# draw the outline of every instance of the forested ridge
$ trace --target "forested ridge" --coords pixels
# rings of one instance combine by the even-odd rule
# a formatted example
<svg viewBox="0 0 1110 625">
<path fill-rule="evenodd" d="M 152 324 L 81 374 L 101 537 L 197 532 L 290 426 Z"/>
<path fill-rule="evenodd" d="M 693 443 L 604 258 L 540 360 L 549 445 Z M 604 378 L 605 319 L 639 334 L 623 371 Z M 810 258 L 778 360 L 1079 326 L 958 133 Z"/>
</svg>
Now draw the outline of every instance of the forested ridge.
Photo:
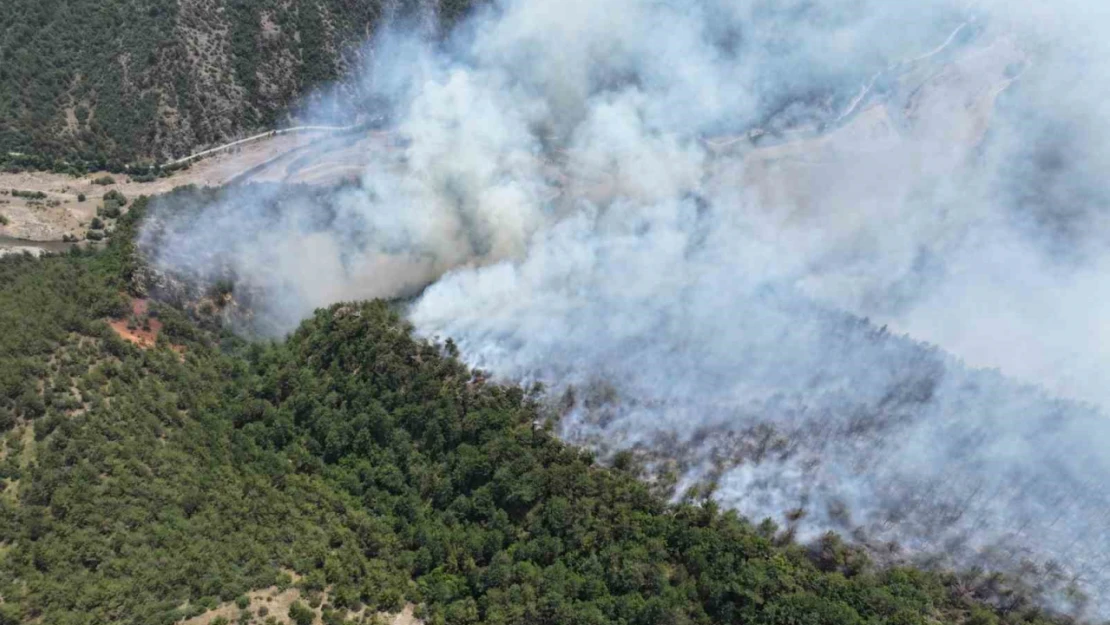
<svg viewBox="0 0 1110 625">
<path fill-rule="evenodd" d="M 388 15 L 404 16 L 433 9 L 449 24 L 470 5 L 466 0 L 435 2 L 387 2 L 383 0 L 103 0 L 6 0 L 0 15 L 0 166 L 11 168 L 43 168 L 77 173 L 95 169 L 122 170 L 126 165 L 157 163 L 258 130 L 285 124 L 301 104 L 300 99 L 315 89 L 348 74 L 357 64 L 365 42 Z"/>
<path fill-rule="evenodd" d="M 411 329 L 386 302 L 344 303 L 319 311 L 284 342 L 249 343 L 215 329 L 201 329 L 173 307 L 152 306 L 162 331 L 155 346 L 144 350 L 117 337 L 106 321 L 127 316 L 131 275 L 138 266 L 132 243 L 134 225 L 148 202 L 137 200 L 106 250 L 36 258 L 14 255 L 0 259 L 0 415 L 4 430 L 0 525 L 0 623 L 173 623 L 260 588 L 293 583 L 310 599 L 327 590 L 323 621 L 340 624 L 361 608 L 394 612 L 409 601 L 429 623 L 824 624 L 971 624 L 1059 622 L 1022 599 L 1000 575 L 927 572 L 910 568 L 880 568 L 832 535 L 816 545 L 798 545 L 768 522 L 753 523 L 696 496 L 671 506 L 638 478 L 635 462 L 604 469 L 588 452 L 560 443 L 529 390 L 489 382 L 458 360 L 453 344 L 435 345 L 413 337 Z M 286 619 L 246 609 L 239 622 Z"/>
</svg>

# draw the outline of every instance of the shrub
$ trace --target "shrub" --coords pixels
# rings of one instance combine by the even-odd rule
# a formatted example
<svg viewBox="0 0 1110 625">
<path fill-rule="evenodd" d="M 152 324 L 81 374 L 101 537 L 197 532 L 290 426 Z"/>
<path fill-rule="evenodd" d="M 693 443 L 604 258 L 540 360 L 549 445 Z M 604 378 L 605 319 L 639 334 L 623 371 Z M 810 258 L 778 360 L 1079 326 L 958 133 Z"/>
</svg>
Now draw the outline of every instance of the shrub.
<svg viewBox="0 0 1110 625">
<path fill-rule="evenodd" d="M 100 241 L 104 239 L 104 233 L 96 230 L 89 230 L 86 234 L 86 239 L 90 241 Z"/>
<path fill-rule="evenodd" d="M 208 296 L 214 301 L 215 305 L 222 308 L 226 302 L 226 298 L 234 292 L 234 283 L 230 280 L 225 278 L 216 281 L 208 290 Z M 322 590 L 324 586 L 322 582 L 309 587 Z M 315 580 L 309 583 L 316 583 Z"/>
<path fill-rule="evenodd" d="M 15 624 L 23 622 L 20 617 L 18 604 L 6 603 L 1 605 L 0 606 L 0 625 Z"/>
<path fill-rule="evenodd" d="M 290 619 L 297 625 L 312 625 L 315 618 L 315 613 L 301 602 L 297 601 L 290 606 L 288 614 Z"/>
<path fill-rule="evenodd" d="M 104 186 L 111 185 L 115 184 L 115 179 L 110 175 L 105 175 L 92 180 L 93 184 Z"/>
<path fill-rule="evenodd" d="M 311 608 L 320 608 L 322 603 L 322 598 L 321 594 L 317 591 L 310 591 L 307 593 L 308 603 Z"/>
<path fill-rule="evenodd" d="M 117 202 L 119 206 L 126 206 L 128 200 L 124 194 L 117 190 L 113 189 L 104 194 L 103 199 L 106 203 L 109 201 L 113 201 Z"/>
<path fill-rule="evenodd" d="M 240 595 L 236 600 L 236 605 L 241 609 L 245 609 L 249 606 L 250 602 L 249 596 L 244 595 Z M 147 322 L 147 329 L 149 328 L 149 324 Z"/>
<path fill-rule="evenodd" d="M 82 202 L 86 201 L 87 197 L 84 193 L 79 193 L 77 197 L 78 201 L 78 202 Z"/>
<path fill-rule="evenodd" d="M 95 230 L 99 230 L 104 228 L 104 224 L 99 217 L 94 217 L 90 223 L 89 228 Z"/>
<path fill-rule="evenodd" d="M 10 221 L 5 215 L 0 214 L 0 226 L 5 226 L 9 225 Z"/>
<path fill-rule="evenodd" d="M 48 196 L 44 192 L 38 191 L 30 191 L 14 189 L 11 189 L 11 195 L 14 197 L 20 197 L 33 200 L 39 200 L 44 199 Z"/>
<path fill-rule="evenodd" d="M 119 217 L 121 213 L 120 206 L 115 200 L 106 200 L 103 205 L 98 211 L 98 215 L 102 216 L 106 218 L 114 219 Z"/>
</svg>

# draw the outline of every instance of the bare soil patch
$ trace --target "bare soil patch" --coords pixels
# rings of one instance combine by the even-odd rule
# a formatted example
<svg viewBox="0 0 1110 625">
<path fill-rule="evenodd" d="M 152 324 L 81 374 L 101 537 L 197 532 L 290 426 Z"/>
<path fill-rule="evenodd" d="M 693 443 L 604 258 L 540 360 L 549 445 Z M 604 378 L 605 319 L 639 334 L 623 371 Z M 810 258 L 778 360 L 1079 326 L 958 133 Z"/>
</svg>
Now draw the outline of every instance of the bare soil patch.
<svg viewBox="0 0 1110 625">
<path fill-rule="evenodd" d="M 144 349 L 152 348 L 156 343 L 163 326 L 162 322 L 149 314 L 149 301 L 141 298 L 134 298 L 131 302 L 131 314 L 127 318 L 108 321 L 109 325 L 122 338 Z M 171 345 L 171 349 L 182 355 L 185 350 L 184 346 L 176 345 Z"/>
<path fill-rule="evenodd" d="M 179 625 L 211 625 L 219 618 L 225 619 L 230 623 L 238 623 L 244 612 L 248 614 L 247 622 L 259 625 L 270 623 L 288 625 L 293 622 L 289 617 L 289 607 L 299 600 L 315 612 L 314 624 L 322 624 L 323 606 L 328 603 L 328 592 L 322 593 L 320 606 L 312 609 L 308 601 L 299 589 L 292 587 L 282 590 L 275 586 L 246 593 L 248 601 L 246 608 L 240 608 L 236 602 L 227 602 L 198 616 L 179 622 Z M 392 614 L 371 612 L 365 608 L 358 611 L 348 611 L 344 618 L 350 622 L 380 625 L 424 625 L 421 621 L 414 616 L 414 605 L 408 604 L 400 613 Z"/>
<path fill-rule="evenodd" d="M 65 234 L 84 240 L 87 228 L 102 202 L 104 194 L 115 189 L 130 198 L 162 194 L 180 186 L 194 185 L 215 187 L 223 185 L 247 172 L 284 154 L 312 144 L 321 138 L 316 133 L 278 135 L 256 141 L 207 157 L 172 175 L 149 182 L 137 182 L 127 175 L 94 172 L 80 178 L 46 172 L 0 173 L 0 217 L 0 236 L 35 241 L 60 241 Z M 43 193 L 45 198 L 30 198 L 12 195 L 12 189 L 22 192 Z M 101 186 L 93 181 L 110 175 L 115 183 Z"/>
</svg>

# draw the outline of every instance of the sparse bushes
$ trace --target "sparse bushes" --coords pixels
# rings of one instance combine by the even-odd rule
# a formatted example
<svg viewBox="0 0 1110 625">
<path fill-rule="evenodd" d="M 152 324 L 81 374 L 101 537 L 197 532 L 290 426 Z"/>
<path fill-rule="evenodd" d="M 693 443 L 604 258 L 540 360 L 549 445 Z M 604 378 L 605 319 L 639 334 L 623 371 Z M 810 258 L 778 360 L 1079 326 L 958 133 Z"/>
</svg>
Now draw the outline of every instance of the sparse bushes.
<svg viewBox="0 0 1110 625">
<path fill-rule="evenodd" d="M 10 194 L 14 197 L 18 197 L 30 200 L 42 200 L 47 198 L 47 194 L 40 191 L 29 191 L 25 190 L 11 189 Z"/>
</svg>

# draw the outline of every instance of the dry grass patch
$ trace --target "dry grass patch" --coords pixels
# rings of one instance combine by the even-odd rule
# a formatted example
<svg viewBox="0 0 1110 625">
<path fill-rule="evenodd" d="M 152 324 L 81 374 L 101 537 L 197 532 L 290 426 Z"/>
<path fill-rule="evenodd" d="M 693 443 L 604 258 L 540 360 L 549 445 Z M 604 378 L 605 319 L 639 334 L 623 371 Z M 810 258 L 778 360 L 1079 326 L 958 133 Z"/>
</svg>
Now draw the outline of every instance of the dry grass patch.
<svg viewBox="0 0 1110 625">
<path fill-rule="evenodd" d="M 229 625 L 243 622 L 255 625 L 294 625 L 288 614 L 293 604 L 299 601 L 315 613 L 314 625 L 322 625 L 323 607 L 329 604 L 329 590 L 321 592 L 318 607 L 312 609 L 308 596 L 296 587 L 289 587 L 283 590 L 275 585 L 267 588 L 250 592 L 245 595 L 247 607 L 241 608 L 239 602 L 227 602 L 201 615 L 182 621 L 178 625 L 219 625 L 225 623 Z M 413 604 L 407 604 L 399 614 L 371 613 L 366 607 L 356 611 L 347 611 L 344 617 L 347 622 L 380 625 L 423 625 L 422 621 L 415 617 Z M 300 576 L 286 570 L 295 583 Z M 242 621 L 245 612 L 249 615 Z"/>
</svg>

